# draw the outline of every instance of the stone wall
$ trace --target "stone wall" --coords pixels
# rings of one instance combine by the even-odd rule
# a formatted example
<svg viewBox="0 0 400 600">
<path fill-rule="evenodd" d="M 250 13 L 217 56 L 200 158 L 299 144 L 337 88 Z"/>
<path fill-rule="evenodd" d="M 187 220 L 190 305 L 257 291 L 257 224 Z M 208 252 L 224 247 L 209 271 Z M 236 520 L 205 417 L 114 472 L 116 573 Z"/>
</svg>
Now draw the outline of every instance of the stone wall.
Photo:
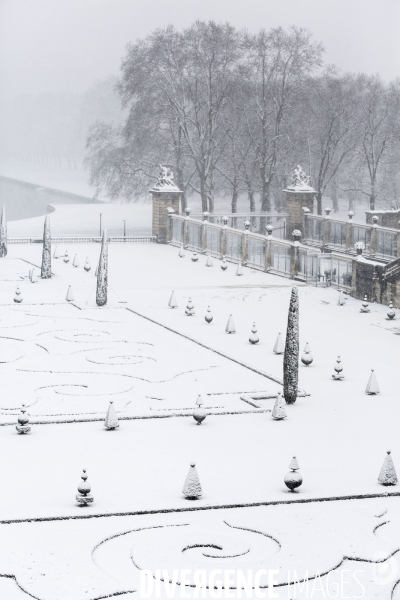
<svg viewBox="0 0 400 600">
<path fill-rule="evenodd" d="M 392 228 L 399 229 L 400 213 L 400 208 L 399 210 L 387 211 L 365 211 L 366 217 L 366 224 L 373 224 L 372 217 L 376 215 L 379 217 L 378 224 L 383 227 L 387 227 Z"/>
</svg>

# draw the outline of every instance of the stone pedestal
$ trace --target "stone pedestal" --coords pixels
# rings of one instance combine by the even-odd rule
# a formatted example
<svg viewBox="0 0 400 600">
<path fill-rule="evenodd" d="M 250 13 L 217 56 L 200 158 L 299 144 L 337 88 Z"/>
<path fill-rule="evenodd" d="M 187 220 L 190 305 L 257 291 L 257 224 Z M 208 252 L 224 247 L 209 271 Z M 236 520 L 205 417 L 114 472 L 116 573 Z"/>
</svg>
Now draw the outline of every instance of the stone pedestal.
<svg viewBox="0 0 400 600">
<path fill-rule="evenodd" d="M 150 191 L 152 195 L 152 235 L 157 237 L 157 243 L 168 243 L 169 215 L 172 209 L 174 213 L 179 214 L 179 205 L 181 197 L 183 193 L 175 184 L 173 180 L 173 174 L 170 168 L 166 166 L 160 165 L 160 173 L 157 182 Z"/>
<path fill-rule="evenodd" d="M 290 184 L 287 188 L 283 190 L 286 198 L 286 211 L 288 214 L 286 230 L 286 239 L 292 240 L 293 230 L 301 230 L 303 237 L 307 234 L 304 230 L 304 213 L 303 208 L 307 209 L 306 213 L 313 214 L 314 210 L 314 199 L 316 195 L 316 191 L 310 186 L 310 177 L 306 175 L 299 164 L 293 171 L 291 175 Z"/>
<path fill-rule="evenodd" d="M 178 190 L 173 192 L 172 191 L 164 192 L 154 189 L 150 191 L 152 195 L 152 235 L 157 237 L 157 243 L 168 243 L 168 222 L 169 208 L 173 210 L 175 214 L 179 214 L 179 205 L 182 192 Z"/>
</svg>

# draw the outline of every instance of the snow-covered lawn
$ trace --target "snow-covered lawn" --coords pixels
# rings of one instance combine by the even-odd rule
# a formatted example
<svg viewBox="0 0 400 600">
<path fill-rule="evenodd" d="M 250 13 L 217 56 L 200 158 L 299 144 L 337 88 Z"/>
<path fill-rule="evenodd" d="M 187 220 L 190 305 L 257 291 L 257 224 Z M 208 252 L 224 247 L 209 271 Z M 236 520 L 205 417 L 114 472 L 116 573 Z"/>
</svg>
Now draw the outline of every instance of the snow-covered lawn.
<svg viewBox="0 0 400 600">
<path fill-rule="evenodd" d="M 3 452 L 0 471 L 3 492 L 0 502 L 0 574 L 14 575 L 21 587 L 38 600 L 95 599 L 129 591 L 123 597 L 138 597 L 139 569 L 280 569 L 279 582 L 288 582 L 288 570 L 316 575 L 338 567 L 349 570 L 349 581 L 355 570 L 367 591 L 363 597 L 389 599 L 397 577 L 380 587 L 376 582 L 376 562 L 400 548 L 400 514 L 398 497 L 317 502 L 319 498 L 384 494 L 398 489 L 381 487 L 376 481 L 387 450 L 391 450 L 395 466 L 400 466 L 400 440 L 398 435 L 400 372 L 398 368 L 400 320 L 388 321 L 385 306 L 371 304 L 369 314 L 360 313 L 361 302 L 348 297 L 344 306 L 337 306 L 338 291 L 298 284 L 300 300 L 300 348 L 309 343 L 314 361 L 310 367 L 299 366 L 299 387 L 304 393 L 293 406 L 287 406 L 287 420 L 274 422 L 270 413 L 282 379 L 282 356 L 272 352 L 279 331 L 284 338 L 292 281 L 246 268 L 239 278 L 233 264 L 223 273 L 218 260 L 209 268 L 203 255 L 193 264 L 190 251 L 180 259 L 177 248 L 147 244 L 109 244 L 109 301 L 107 307 L 96 308 L 94 271 L 101 247 L 96 244 L 67 245 L 71 261 L 53 260 L 53 279 L 31 283 L 27 276 L 32 265 L 40 266 L 41 245 L 10 245 L 8 257 L 0 260 L 0 375 L 2 383 L 0 417 Z M 184 499 L 181 491 L 191 461 L 196 463 L 204 496 L 195 503 Z M 74 504 L 81 468 L 87 468 L 95 503 L 83 509 Z M 304 482 L 296 495 L 286 490 L 283 480 L 293 455 L 297 456 Z M 28 405 L 33 430 L 26 436 L 18 436 L 14 426 L 21 403 Z M 111 399 L 121 420 L 118 431 L 106 431 L 101 423 Z M 27 595 L 0 577 L 0 597 L 19 600 Z M 200 393 L 209 414 L 200 427 L 190 416 Z M 381 393 L 373 397 L 364 393 L 371 369 L 375 369 Z M 344 380 L 332 380 L 337 354 L 342 357 Z M 286 505 L 226 509 L 217 507 L 282 502 Z M 50 522 L 3 524 L 6 520 L 48 518 Z M 361 587 L 354 582 L 346 589 L 347 597 L 361 596 Z M 126 515 L 59 521 L 52 518 L 120 514 Z M 261 341 L 255 346 L 248 341 L 254 321 Z M 235 321 L 236 334 L 224 333 L 230 313 Z M 12 301 L 17 283 L 24 299 L 19 306 Z M 187 317 L 184 310 L 190 296 L 196 313 Z M 179 304 L 176 309 L 167 307 L 173 289 Z M 64 299 L 70 285 L 75 299 L 70 304 Z M 278 598 L 289 598 L 287 586 L 280 587 Z M 208 305 L 214 318 L 209 325 L 204 318 Z M 315 592 L 312 596 L 297 592 L 296 598 L 323 598 Z M 92 268 L 87 274 L 82 267 L 87 256 Z M 306 504 L 287 504 L 295 499 L 311 501 Z M 80 267 L 71 266 L 76 253 Z M 178 512 L 191 507 L 206 510 Z M 155 514 L 131 515 L 152 510 Z"/>
</svg>

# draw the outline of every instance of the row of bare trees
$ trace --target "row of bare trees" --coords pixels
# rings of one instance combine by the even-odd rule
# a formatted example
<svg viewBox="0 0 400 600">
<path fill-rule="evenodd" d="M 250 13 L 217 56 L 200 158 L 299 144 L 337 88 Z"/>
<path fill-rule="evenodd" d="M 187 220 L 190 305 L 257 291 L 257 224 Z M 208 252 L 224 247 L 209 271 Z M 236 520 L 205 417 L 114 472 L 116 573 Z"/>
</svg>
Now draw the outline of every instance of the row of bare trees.
<svg viewBox="0 0 400 600">
<path fill-rule="evenodd" d="M 400 81 L 386 84 L 376 76 L 342 74 L 333 67 L 323 67 L 323 47 L 313 40 L 310 31 L 299 28 L 262 30 L 254 35 L 225 24 L 197 22 L 180 32 L 171 26 L 154 32 L 145 39 L 129 45 L 122 61 L 121 76 L 115 90 L 128 114 L 120 127 L 99 120 L 91 126 L 87 141 L 87 162 L 93 183 L 99 191 L 115 198 L 122 196 L 133 199 L 144 193 L 155 176 L 160 163 L 172 165 L 177 184 L 184 192 L 184 204 L 189 194 L 200 194 L 203 211 L 214 212 L 216 195 L 229 195 L 233 212 L 237 211 L 239 195 L 247 194 L 250 212 L 281 210 L 281 189 L 287 185 L 290 172 L 299 161 L 310 172 L 312 185 L 317 191 L 318 212 L 322 211 L 322 197 L 328 190 L 336 210 L 338 195 L 344 191 L 351 200 L 360 195 L 368 196 L 372 210 L 378 200 L 393 206 L 400 204 Z"/>
</svg>

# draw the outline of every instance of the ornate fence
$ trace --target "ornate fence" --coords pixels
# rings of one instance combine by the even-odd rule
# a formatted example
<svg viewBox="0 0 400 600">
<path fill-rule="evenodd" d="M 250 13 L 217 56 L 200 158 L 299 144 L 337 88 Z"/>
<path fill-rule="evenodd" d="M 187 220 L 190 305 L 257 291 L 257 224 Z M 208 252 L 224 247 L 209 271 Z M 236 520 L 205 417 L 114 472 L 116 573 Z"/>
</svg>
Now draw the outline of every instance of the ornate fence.
<svg viewBox="0 0 400 600">
<path fill-rule="evenodd" d="M 158 239 L 154 236 L 122 236 L 118 237 L 112 236 L 108 238 L 108 242 L 113 243 L 155 243 Z M 65 243 L 101 243 L 102 239 L 101 237 L 90 237 L 52 236 L 52 243 L 58 244 Z M 12 237 L 7 239 L 9 244 L 24 244 L 43 243 L 43 237 Z"/>
</svg>

